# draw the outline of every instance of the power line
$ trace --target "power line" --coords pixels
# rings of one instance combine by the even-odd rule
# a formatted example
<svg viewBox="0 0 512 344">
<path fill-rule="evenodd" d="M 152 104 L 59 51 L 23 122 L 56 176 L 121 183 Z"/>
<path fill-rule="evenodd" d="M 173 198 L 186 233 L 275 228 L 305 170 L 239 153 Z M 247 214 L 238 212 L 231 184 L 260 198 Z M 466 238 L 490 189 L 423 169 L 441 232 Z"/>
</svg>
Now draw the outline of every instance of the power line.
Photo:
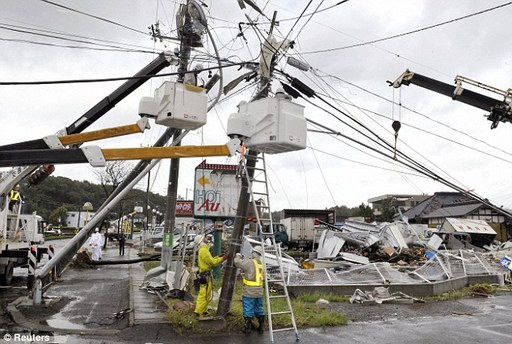
<svg viewBox="0 0 512 344">
<path fill-rule="evenodd" d="M 62 48 L 78 49 L 85 50 L 101 51 L 118 52 L 124 52 L 124 53 L 128 52 L 133 53 L 133 52 L 142 53 L 154 54 L 154 51 L 147 51 L 122 48 L 100 48 L 80 46 L 65 45 L 59 44 L 39 42 L 28 40 L 20 39 L 16 39 L 0 38 L 1 41 L 21 43 L 53 47 Z"/>
<path fill-rule="evenodd" d="M 81 11 L 62 5 L 48 0 L 39 0 L 50 5 L 56 6 L 67 10 L 87 16 L 96 19 L 115 25 L 135 32 L 140 33 L 144 35 L 149 36 L 149 33 L 138 30 L 111 20 L 94 15 Z"/>
<path fill-rule="evenodd" d="M 432 25 L 404 33 L 399 34 L 387 37 L 365 42 L 342 47 L 331 48 L 327 49 L 313 51 L 307 52 L 302 52 L 303 55 L 310 54 L 314 54 L 341 50 L 363 46 L 368 45 L 401 37 L 409 35 L 434 28 L 438 27 L 465 19 L 482 14 L 511 5 L 512 1 L 507 3 L 490 8 L 460 17 Z"/>
<path fill-rule="evenodd" d="M 512 216 L 512 214 L 493 204 L 487 199 L 485 199 L 478 195 L 467 191 L 467 189 L 459 186 L 438 175 L 425 166 L 404 154 L 400 150 L 396 149 L 397 157 L 403 158 L 403 160 L 394 157 L 367 145 L 338 131 L 332 129 L 317 122 L 308 119 L 308 121 L 313 123 L 330 131 L 334 134 L 345 138 L 386 157 L 392 159 L 409 168 L 431 178 L 436 181 L 441 183 L 457 191 L 465 193 L 470 197 L 496 210 L 509 216 Z M 321 100 L 328 105 L 339 112 L 344 113 L 317 95 L 312 89 L 307 90 L 308 96 L 313 92 L 313 96 Z M 383 144 L 379 143 L 380 146 L 385 148 L 384 144 L 387 146 L 391 146 L 390 144 L 371 131 L 370 132 L 375 136 L 381 140 Z M 310 103 L 323 111 L 336 117 L 333 113 L 320 106 L 310 102 Z"/>
<path fill-rule="evenodd" d="M 398 105 L 402 108 L 410 112 L 421 116 L 432 122 L 442 126 L 457 133 L 465 136 L 473 140 L 481 143 L 489 147 L 497 150 L 503 153 L 508 155 L 512 155 L 512 153 L 506 151 L 501 148 L 492 145 L 487 142 L 477 138 L 467 133 L 456 128 L 450 126 L 443 122 L 441 122 L 432 118 L 427 115 L 403 105 L 404 104 L 398 104 L 391 100 L 387 98 L 360 86 L 353 83 L 345 80 L 333 75 L 325 73 L 330 77 L 337 80 L 347 84 L 358 89 L 378 98 L 390 103 L 394 105 Z M 409 124 L 405 124 L 413 128 L 429 133 L 428 131 L 413 126 Z M 508 161 L 503 159 L 485 152 L 477 150 L 482 153 L 495 157 L 501 160 Z M 371 110 L 366 110 L 364 111 L 368 111 L 380 116 L 384 116 L 378 113 Z M 452 141 L 461 145 L 466 147 L 466 146 L 456 141 Z M 474 148 L 468 146 L 466 148 L 474 149 Z M 431 133 L 432 135 L 438 136 L 437 134 Z M 445 138 L 443 139 L 451 141 L 450 139 Z M 359 108 L 361 108 L 356 105 L 352 105 Z"/>
<path fill-rule="evenodd" d="M 158 77 L 171 76 L 175 76 L 179 74 L 177 71 L 172 73 L 166 73 L 147 75 L 138 76 L 122 77 L 106 78 L 92 79 L 85 79 L 63 80 L 41 81 L 10 82 L 0 82 L 0 85 L 8 85 L 12 86 L 17 85 L 37 85 L 60 84 L 83 83 L 107 82 L 124 80 L 137 79 L 142 79 Z M 227 65 L 204 68 L 199 70 L 195 70 L 195 72 L 199 72 L 237 66 L 241 66 L 247 64 L 244 62 L 239 63 L 234 63 Z"/>
<path fill-rule="evenodd" d="M 73 42 L 78 43 L 89 44 L 107 48 L 106 50 L 112 51 L 147 52 L 151 52 L 149 51 L 123 48 L 121 47 L 108 44 L 103 44 L 76 39 L 61 37 L 44 33 L 31 32 L 29 31 L 5 26 L 0 24 L 0 29 L 21 33 L 27 34 L 60 40 Z M 40 45 L 57 46 L 71 48 L 81 48 L 78 46 L 68 46 L 60 45 L 49 43 L 39 42 L 26 40 L 10 39 L 1 39 L 7 41 L 14 41 L 35 44 Z M 87 47 L 91 49 L 98 50 L 100 49 L 96 49 Z"/>
<path fill-rule="evenodd" d="M 33 27 L 3 23 L 0 22 L 0 28 L 6 30 L 13 31 L 21 33 L 34 35 L 57 39 L 89 44 L 99 44 L 94 41 L 100 42 L 116 44 L 114 47 L 125 46 L 138 48 L 143 49 L 148 49 L 148 48 L 137 45 L 107 40 L 95 38 L 63 32 L 59 31 L 51 30 L 47 28 L 42 28 L 35 26 Z M 76 40 L 63 37 L 59 37 L 64 36 L 72 37 L 89 40 L 89 41 Z M 60 36 L 54 36 L 59 34 Z M 11 20 L 11 19 L 5 18 Z"/>
<path fill-rule="evenodd" d="M 342 4 L 343 4 L 347 2 L 351 0 L 342 0 L 344 1 L 340 1 L 337 3 L 322 9 L 318 10 L 316 10 L 313 12 L 302 15 L 303 18 L 306 17 L 312 16 L 319 13 L 324 12 Z M 293 17 L 291 18 L 287 18 L 279 20 L 278 22 L 282 22 L 295 20 L 301 17 Z M 269 23 L 260 23 L 263 24 L 271 24 Z"/>
</svg>

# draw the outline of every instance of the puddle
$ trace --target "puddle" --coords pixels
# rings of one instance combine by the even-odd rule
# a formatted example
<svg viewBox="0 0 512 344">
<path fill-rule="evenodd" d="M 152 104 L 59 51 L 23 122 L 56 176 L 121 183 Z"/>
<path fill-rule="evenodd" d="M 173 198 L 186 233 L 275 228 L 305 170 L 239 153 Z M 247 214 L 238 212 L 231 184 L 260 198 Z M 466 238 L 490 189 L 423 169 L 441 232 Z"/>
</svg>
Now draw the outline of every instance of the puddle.
<svg viewBox="0 0 512 344">
<path fill-rule="evenodd" d="M 86 327 L 80 324 L 76 324 L 71 322 L 67 319 L 61 318 L 57 315 L 52 318 L 45 321 L 47 325 L 53 328 L 62 329 L 86 329 Z"/>
<path fill-rule="evenodd" d="M 64 316 L 66 310 L 72 309 L 72 306 L 80 301 L 80 298 L 73 298 L 71 302 L 70 302 L 58 313 L 53 315 L 49 318 L 45 320 L 41 321 L 41 323 L 45 324 L 51 327 L 59 329 L 86 329 L 88 328 L 81 324 L 72 323 L 74 322 L 69 321 L 69 317 Z"/>
</svg>

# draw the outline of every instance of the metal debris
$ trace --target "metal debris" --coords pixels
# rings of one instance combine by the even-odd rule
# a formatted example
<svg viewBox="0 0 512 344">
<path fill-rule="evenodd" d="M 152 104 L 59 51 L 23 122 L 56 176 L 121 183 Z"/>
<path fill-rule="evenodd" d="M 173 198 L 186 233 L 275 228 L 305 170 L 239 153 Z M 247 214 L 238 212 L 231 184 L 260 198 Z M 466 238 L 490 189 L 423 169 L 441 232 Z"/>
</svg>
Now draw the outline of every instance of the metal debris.
<svg viewBox="0 0 512 344">
<path fill-rule="evenodd" d="M 424 302 L 424 301 L 407 295 L 401 292 L 397 292 L 390 294 L 388 288 L 382 287 L 375 287 L 371 292 L 367 291 L 363 291 L 359 289 L 356 290 L 350 299 L 350 303 L 360 303 L 371 302 L 379 304 L 391 302 L 396 303 L 405 303 Z"/>
</svg>

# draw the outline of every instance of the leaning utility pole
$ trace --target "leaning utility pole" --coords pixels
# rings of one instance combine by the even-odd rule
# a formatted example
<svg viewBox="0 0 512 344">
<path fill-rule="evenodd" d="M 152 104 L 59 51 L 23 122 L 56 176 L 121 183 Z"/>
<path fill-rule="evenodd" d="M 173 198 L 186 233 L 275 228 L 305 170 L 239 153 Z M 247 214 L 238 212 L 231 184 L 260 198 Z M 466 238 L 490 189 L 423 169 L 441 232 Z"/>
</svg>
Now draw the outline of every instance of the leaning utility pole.
<svg viewBox="0 0 512 344">
<path fill-rule="evenodd" d="M 233 297 L 236 280 L 237 269 L 234 265 L 234 258 L 235 254 L 240 252 L 241 248 L 244 228 L 247 216 L 247 211 L 250 200 L 250 194 L 248 190 L 248 178 L 252 180 L 257 160 L 258 151 L 249 149 L 245 157 L 241 157 L 246 160 L 247 176 L 241 175 L 241 188 L 237 208 L 237 213 L 235 218 L 234 227 L 228 252 L 229 257 L 224 267 L 224 276 L 217 312 L 217 316 L 227 316 L 231 308 L 231 304 Z M 269 64 L 268 69 L 270 74 L 266 76 L 260 72 L 260 79 L 259 91 L 253 101 L 267 97 L 270 89 L 273 64 Z M 277 12 L 274 12 L 269 34 L 271 36 L 275 23 Z M 267 43 L 267 42 L 262 43 L 262 54 Z M 262 67 L 260 62 L 260 71 Z"/>
<path fill-rule="evenodd" d="M 179 173 L 179 159 L 173 158 L 170 162 L 170 166 L 167 196 L 167 202 L 165 216 L 162 251 L 161 266 L 168 269 L 172 258 L 173 236 L 175 224 L 176 207 Z M 188 0 L 186 5 L 181 5 L 180 14 L 184 16 L 183 25 L 178 30 L 178 35 L 180 39 L 180 63 L 178 69 L 178 83 L 184 83 L 185 72 L 188 70 L 188 66 L 191 50 L 191 43 L 190 32 L 188 29 L 191 25 L 191 18 L 188 12 Z M 173 140 L 178 139 L 182 132 L 180 128 L 174 132 Z M 176 143 L 176 147 L 181 145 L 181 141 Z"/>
</svg>

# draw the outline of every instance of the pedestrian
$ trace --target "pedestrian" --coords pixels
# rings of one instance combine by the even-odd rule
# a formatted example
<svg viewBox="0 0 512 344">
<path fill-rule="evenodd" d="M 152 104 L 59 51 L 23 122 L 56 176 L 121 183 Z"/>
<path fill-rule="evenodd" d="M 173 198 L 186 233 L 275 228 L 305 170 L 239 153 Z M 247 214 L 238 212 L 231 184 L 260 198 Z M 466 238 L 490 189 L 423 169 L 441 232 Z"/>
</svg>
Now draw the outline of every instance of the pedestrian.
<svg viewBox="0 0 512 344">
<path fill-rule="evenodd" d="M 99 232 L 99 228 L 95 228 L 95 233 L 92 234 L 89 242 L 89 246 L 91 246 L 92 252 L 92 260 L 95 261 L 101 260 L 102 237 Z"/>
<path fill-rule="evenodd" d="M 17 212 L 20 202 L 21 202 L 20 185 L 16 185 L 9 193 L 9 210 L 12 212 Z M 14 208 L 16 205 L 16 209 Z"/>
<path fill-rule="evenodd" d="M 242 292 L 242 298 L 244 325 L 243 332 L 247 334 L 251 333 L 252 327 L 252 318 L 256 317 L 258 321 L 258 332 L 263 334 L 264 328 L 264 319 L 265 317 L 263 305 L 263 286 L 264 280 L 263 267 L 260 259 L 260 255 L 258 251 L 253 250 L 252 259 L 246 258 L 239 253 L 236 254 L 234 260 L 234 265 L 242 270 L 242 279 L 243 283 Z"/>
<path fill-rule="evenodd" d="M 125 250 L 125 243 L 126 239 L 125 236 L 123 232 L 121 232 L 118 239 L 119 245 L 119 255 L 124 256 Z"/>
<path fill-rule="evenodd" d="M 199 269 L 196 280 L 199 288 L 196 300 L 195 310 L 195 314 L 200 317 L 207 315 L 208 305 L 212 298 L 213 280 L 211 270 L 219 265 L 227 259 L 227 255 L 213 257 L 210 252 L 211 238 L 207 236 L 198 235 L 194 240 L 196 244 L 200 245 L 198 252 L 198 269 Z"/>
</svg>

